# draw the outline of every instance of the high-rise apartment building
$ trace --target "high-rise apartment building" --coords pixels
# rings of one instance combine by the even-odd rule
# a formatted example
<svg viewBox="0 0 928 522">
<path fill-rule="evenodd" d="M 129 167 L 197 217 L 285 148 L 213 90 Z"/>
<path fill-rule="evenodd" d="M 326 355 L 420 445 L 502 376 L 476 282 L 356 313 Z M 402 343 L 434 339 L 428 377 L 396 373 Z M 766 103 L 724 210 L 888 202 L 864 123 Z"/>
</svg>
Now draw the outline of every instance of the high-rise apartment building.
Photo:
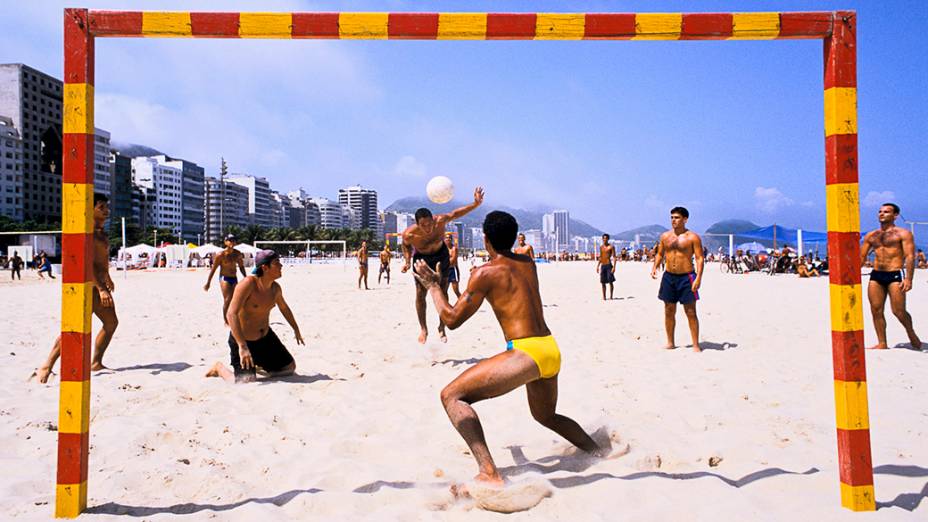
<svg viewBox="0 0 928 522">
<path fill-rule="evenodd" d="M 553 210 L 554 222 L 554 230 L 556 238 L 557 249 L 561 250 L 567 247 L 570 241 L 569 218 L 569 212 L 566 210 Z"/>
<path fill-rule="evenodd" d="M 289 198 L 275 191 L 271 191 L 271 211 L 273 224 L 271 225 L 274 227 L 291 227 L 290 220 L 290 214 L 289 210 L 290 206 L 290 202 Z"/>
<path fill-rule="evenodd" d="M 0 116 L 0 215 L 8 217 L 16 221 L 23 221 L 23 144 L 22 139 L 11 118 L 4 116 Z"/>
<path fill-rule="evenodd" d="M 111 218 L 117 221 L 124 217 L 130 222 L 133 222 L 133 204 L 132 159 L 115 151 L 110 154 L 110 166 L 112 185 L 112 195 L 110 200 Z M 135 221 L 136 226 L 141 224 L 137 221 Z"/>
<path fill-rule="evenodd" d="M 320 216 L 320 226 L 325 229 L 335 229 L 344 228 L 346 224 L 343 217 L 345 211 L 338 202 L 322 197 L 314 197 L 309 200 L 312 204 L 316 205 L 319 210 Z"/>
<path fill-rule="evenodd" d="M 249 223 L 249 199 L 250 193 L 247 187 L 233 183 L 221 182 L 219 178 L 211 177 L 206 177 L 204 182 L 205 188 L 205 202 L 204 215 L 206 235 L 206 242 L 221 240 L 229 226 L 246 227 Z"/>
<path fill-rule="evenodd" d="M 182 221 L 182 201 L 183 171 L 179 162 L 167 161 L 165 156 L 154 156 L 152 157 L 137 157 L 132 160 L 132 168 L 133 182 L 142 189 L 145 194 L 144 200 L 148 202 L 147 215 L 144 220 L 150 226 L 170 229 L 175 236 L 181 233 Z"/>
<path fill-rule="evenodd" d="M 372 230 L 376 233 L 378 230 L 382 231 L 382 227 L 379 217 L 377 191 L 370 189 L 365 189 L 358 185 L 343 188 L 339 190 L 338 199 L 340 204 L 349 208 L 351 217 L 348 226 L 354 229 L 368 229 Z"/>
<path fill-rule="evenodd" d="M 522 232 L 525 236 L 526 240 L 526 244 L 531 245 L 536 252 L 541 252 L 546 250 L 546 246 L 542 230 L 536 229 L 529 229 Z"/>
<path fill-rule="evenodd" d="M 274 226 L 274 219 L 271 206 L 271 191 L 269 183 L 267 179 L 263 177 L 259 177 L 246 174 L 233 174 L 226 177 L 226 183 L 234 183 L 249 189 L 249 203 L 248 210 L 250 223 L 266 227 L 270 227 Z"/>
<path fill-rule="evenodd" d="M 102 194 L 112 199 L 113 195 L 112 176 L 112 167 L 110 163 L 111 148 L 110 143 L 110 133 L 102 129 L 94 128 L 94 192 Z"/>
<path fill-rule="evenodd" d="M 30 219 L 41 222 L 59 222 L 61 218 L 62 98 L 62 81 L 23 64 L 0 64 L 0 114 L 9 118 L 14 128 L 18 130 L 22 140 L 22 205 L 23 219 Z"/>
<path fill-rule="evenodd" d="M 200 235 L 204 233 L 204 226 L 205 190 L 204 186 L 205 178 L 205 172 L 204 168 L 193 162 L 185 160 L 166 157 L 165 164 L 181 169 L 182 177 L 182 193 L 181 210 L 182 214 L 181 233 L 185 241 L 190 242 L 196 241 Z"/>
</svg>

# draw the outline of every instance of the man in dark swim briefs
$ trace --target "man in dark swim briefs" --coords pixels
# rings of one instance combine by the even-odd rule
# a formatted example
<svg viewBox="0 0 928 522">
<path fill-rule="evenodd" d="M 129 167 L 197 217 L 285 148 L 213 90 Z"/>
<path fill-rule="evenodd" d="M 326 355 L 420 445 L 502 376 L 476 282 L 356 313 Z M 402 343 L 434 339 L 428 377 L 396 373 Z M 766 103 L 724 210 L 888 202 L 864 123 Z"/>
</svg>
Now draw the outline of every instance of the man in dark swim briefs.
<svg viewBox="0 0 928 522">
<path fill-rule="evenodd" d="M 362 279 L 363 281 L 365 290 L 369 290 L 367 282 L 368 272 L 368 262 L 369 254 L 366 240 L 362 240 L 361 247 L 357 252 L 357 257 L 359 264 L 359 272 L 358 287 L 360 290 Z"/>
<path fill-rule="evenodd" d="M 914 330 L 911 316 L 906 309 L 906 293 L 911 290 L 914 276 L 915 260 L 914 238 L 909 230 L 895 225 L 895 220 L 901 211 L 895 203 L 884 203 L 878 211 L 879 229 L 869 232 L 864 238 L 861 250 L 861 265 L 864 265 L 871 251 L 876 254 L 867 289 L 867 293 L 878 341 L 871 349 L 888 349 L 886 337 L 886 323 L 884 312 L 886 298 L 889 294 L 892 312 L 904 327 L 912 347 L 916 349 L 921 349 L 921 342 Z"/>
<path fill-rule="evenodd" d="M 290 375 L 295 372 L 296 365 L 292 356 L 269 326 L 269 313 L 276 306 L 292 328 L 297 344 L 305 344 L 291 310 L 283 297 L 281 286 L 275 281 L 282 276 L 282 265 L 276 252 L 269 250 L 262 250 L 257 253 L 253 275 L 246 277 L 241 284 L 236 285 L 228 313 L 227 321 L 231 330 L 228 341 L 232 372 L 222 362 L 216 362 L 205 377 L 220 377 L 229 382 L 253 382 L 256 378 L 256 369 L 260 367 L 262 375 L 277 377 Z"/>
<path fill-rule="evenodd" d="M 696 312 L 696 302 L 699 298 L 698 294 L 704 267 L 704 254 L 700 236 L 685 228 L 689 215 L 688 210 L 682 207 L 676 207 L 671 210 L 671 220 L 672 230 L 663 233 L 659 240 L 651 274 L 651 278 L 656 278 L 656 271 L 664 259 L 666 271 L 663 275 L 658 296 L 665 306 L 665 327 L 667 338 L 666 349 L 674 349 L 675 316 L 677 303 L 683 304 L 689 325 L 694 351 L 700 353 L 698 318 Z M 695 257 L 695 271 L 693 261 Z"/>
<path fill-rule="evenodd" d="M 475 314 L 485 300 L 489 302 L 500 325 L 507 344 L 506 350 L 467 369 L 441 391 L 441 400 L 451 422 L 468 445 L 477 462 L 479 471 L 475 481 L 490 485 L 502 485 L 503 481 L 488 448 L 481 423 L 472 405 L 479 401 L 500 396 L 525 385 L 531 414 L 537 422 L 560 435 L 582 450 L 603 457 L 609 448 L 602 448 L 573 420 L 556 412 L 561 357 L 559 349 L 544 319 L 535 262 L 527 256 L 511 252 L 518 229 L 516 218 L 504 212 L 494 211 L 486 216 L 483 226 L 490 261 L 472 271 L 465 291 L 452 307 L 448 301 L 447 292 L 442 286 L 442 277 L 422 261 L 416 263 L 415 274 L 420 284 L 429 291 L 442 320 L 454 330 Z"/>
<path fill-rule="evenodd" d="M 382 275 L 386 272 L 386 281 L 389 286 L 390 280 L 390 265 L 392 258 L 392 254 L 388 241 L 379 255 L 380 263 L 380 267 L 378 275 L 378 284 L 380 284 Z"/>
<path fill-rule="evenodd" d="M 460 273 L 458 266 L 458 247 L 454 240 L 454 235 L 450 232 L 446 232 L 444 240 L 445 244 L 449 251 L 449 260 L 448 279 L 452 290 L 455 294 L 458 299 L 461 294 L 459 289 Z"/>
<path fill-rule="evenodd" d="M 207 282 L 204 287 L 204 291 L 208 291 L 210 287 L 213 276 L 218 268 L 220 271 L 220 286 L 223 297 L 223 318 L 226 322 L 226 316 L 233 294 L 237 281 L 236 267 L 240 270 L 243 277 L 246 277 L 243 254 L 234 248 L 237 242 L 236 236 L 230 234 L 225 237 L 224 243 L 226 248 L 221 252 L 215 255 Z"/>
<path fill-rule="evenodd" d="M 483 202 L 484 194 L 482 187 L 477 187 L 474 192 L 474 202 L 449 213 L 433 216 L 430 210 L 422 207 L 415 212 L 415 223 L 402 232 L 402 246 L 405 262 L 401 270 L 404 274 L 410 269 L 412 262 L 421 260 L 434 270 L 440 265 L 441 286 L 446 294 L 449 286 L 448 273 L 450 266 L 450 253 L 444 241 L 445 225 L 459 219 L 479 206 Z M 426 306 L 426 289 L 417 280 L 416 285 L 416 308 L 420 329 L 418 340 L 421 345 L 427 341 Z M 438 330 L 441 342 L 447 342 L 444 323 L 440 319 Z"/>
</svg>

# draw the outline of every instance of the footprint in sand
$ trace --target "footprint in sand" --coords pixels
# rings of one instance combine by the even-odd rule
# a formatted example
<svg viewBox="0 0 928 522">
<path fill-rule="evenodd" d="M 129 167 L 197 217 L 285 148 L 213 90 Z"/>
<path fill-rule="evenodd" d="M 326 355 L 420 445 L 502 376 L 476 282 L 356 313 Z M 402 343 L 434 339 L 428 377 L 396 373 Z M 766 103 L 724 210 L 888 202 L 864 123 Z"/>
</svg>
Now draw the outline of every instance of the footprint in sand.
<svg viewBox="0 0 928 522">
<path fill-rule="evenodd" d="M 469 509 L 476 507 L 483 510 L 501 513 L 512 513 L 529 510 L 536 506 L 545 498 L 553 495 L 553 489 L 549 481 L 539 476 L 527 476 L 517 481 L 509 482 L 502 487 L 487 485 L 474 481 L 463 484 L 455 484 L 450 487 L 451 496 L 443 501 L 431 503 L 430 509 L 446 510 L 456 505 Z"/>
</svg>

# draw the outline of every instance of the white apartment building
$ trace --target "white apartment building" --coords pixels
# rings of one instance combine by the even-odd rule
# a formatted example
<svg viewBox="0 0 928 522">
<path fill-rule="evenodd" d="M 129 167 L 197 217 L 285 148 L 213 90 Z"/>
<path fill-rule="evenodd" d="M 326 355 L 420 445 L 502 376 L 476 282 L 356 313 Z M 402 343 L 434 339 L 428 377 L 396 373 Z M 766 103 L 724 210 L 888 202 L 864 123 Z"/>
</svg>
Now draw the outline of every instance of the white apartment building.
<svg viewBox="0 0 928 522">
<path fill-rule="evenodd" d="M 103 194 L 112 199 L 113 195 L 112 170 L 113 166 L 110 162 L 111 151 L 110 140 L 111 134 L 107 131 L 99 128 L 95 128 L 94 143 L 94 192 Z"/>
<path fill-rule="evenodd" d="M 382 227 L 377 208 L 378 204 L 377 191 L 370 189 L 365 189 L 359 185 L 340 188 L 338 197 L 340 205 L 347 206 L 351 211 L 351 221 L 348 226 L 353 229 L 368 229 L 372 230 L 376 233 L 382 233 Z"/>
<path fill-rule="evenodd" d="M 274 227 L 274 214 L 272 210 L 272 199 L 270 186 L 268 180 L 263 177 L 259 177 L 246 174 L 233 174 L 225 177 L 226 183 L 234 183 L 249 189 L 249 206 L 250 222 L 259 225 L 266 227 Z"/>
<path fill-rule="evenodd" d="M 313 204 L 318 208 L 320 217 L 320 226 L 325 229 L 337 229 L 346 227 L 343 215 L 344 211 L 343 207 L 337 202 L 323 197 L 314 197 L 309 199 L 309 202 Z"/>
<path fill-rule="evenodd" d="M 174 234 L 179 234 L 181 230 L 182 218 L 182 199 L 183 171 L 180 165 L 173 165 L 177 162 L 167 160 L 163 155 L 152 157 L 137 157 L 132 160 L 132 172 L 133 182 L 154 196 L 149 205 L 148 212 L 150 220 L 148 224 L 155 227 L 171 229 Z"/>
<path fill-rule="evenodd" d="M 19 132 L 15 127 L 11 118 L 4 116 L 0 116 L 0 215 L 6 216 L 18 221 L 23 220 L 23 142 Z"/>
</svg>

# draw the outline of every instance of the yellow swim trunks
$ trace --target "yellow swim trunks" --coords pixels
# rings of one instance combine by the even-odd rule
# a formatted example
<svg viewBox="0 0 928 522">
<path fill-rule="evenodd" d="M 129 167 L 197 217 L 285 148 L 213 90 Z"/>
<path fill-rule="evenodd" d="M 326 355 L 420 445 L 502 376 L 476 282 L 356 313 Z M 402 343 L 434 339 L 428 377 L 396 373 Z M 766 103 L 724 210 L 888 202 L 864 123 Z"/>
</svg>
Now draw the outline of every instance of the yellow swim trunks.
<svg viewBox="0 0 928 522">
<path fill-rule="evenodd" d="M 510 340 L 507 344 L 507 350 L 515 349 L 523 352 L 530 356 L 535 362 L 539 369 L 541 378 L 548 378 L 556 376 L 559 373 L 561 361 L 560 352 L 557 343 L 551 335 L 542 337 L 532 337 Z"/>
</svg>

